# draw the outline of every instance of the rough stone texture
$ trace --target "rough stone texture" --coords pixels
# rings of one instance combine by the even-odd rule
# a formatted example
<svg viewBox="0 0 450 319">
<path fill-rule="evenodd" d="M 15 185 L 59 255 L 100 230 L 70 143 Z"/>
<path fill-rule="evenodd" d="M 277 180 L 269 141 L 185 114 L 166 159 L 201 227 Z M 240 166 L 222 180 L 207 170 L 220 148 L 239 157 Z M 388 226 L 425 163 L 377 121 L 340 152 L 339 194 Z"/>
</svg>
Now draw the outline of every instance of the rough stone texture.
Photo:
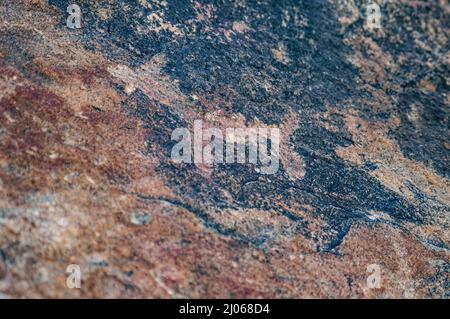
<svg viewBox="0 0 450 319">
<path fill-rule="evenodd" d="M 364 298 L 448 298 L 450 294 L 450 237 L 449 30 L 449 7 L 446 1 L 381 1 L 382 31 L 364 30 L 365 2 L 360 0 L 224 1 L 75 0 L 83 9 L 82 29 L 70 30 L 65 26 L 67 0 L 0 0 L 0 297 L 173 297 Z M 259 175 L 251 164 L 208 167 L 170 162 L 171 134 L 176 127 L 191 127 L 195 118 L 218 128 L 253 126 L 280 127 L 282 132 L 280 171 L 274 175 Z M 67 265 L 79 264 L 82 271 L 82 289 L 66 288 Z M 370 263 L 381 266 L 381 289 L 368 289 L 366 283 Z"/>
</svg>

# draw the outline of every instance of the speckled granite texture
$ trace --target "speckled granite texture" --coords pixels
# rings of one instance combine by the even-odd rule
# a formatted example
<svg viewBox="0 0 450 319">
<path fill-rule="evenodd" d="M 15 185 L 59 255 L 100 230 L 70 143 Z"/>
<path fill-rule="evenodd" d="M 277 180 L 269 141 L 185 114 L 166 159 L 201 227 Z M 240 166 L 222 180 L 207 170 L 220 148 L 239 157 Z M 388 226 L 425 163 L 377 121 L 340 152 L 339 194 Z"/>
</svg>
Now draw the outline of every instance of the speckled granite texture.
<svg viewBox="0 0 450 319">
<path fill-rule="evenodd" d="M 447 1 L 380 0 L 382 29 L 374 32 L 364 28 L 366 2 L 357 0 L 227 1 L 74 0 L 82 9 L 82 29 L 69 29 L 66 25 L 68 0 L 0 0 L 0 297 L 211 298 L 448 298 L 450 294 L 450 234 L 449 33 L 450 9 Z M 173 163 L 170 159 L 172 130 L 179 127 L 190 127 L 195 119 L 218 128 L 260 126 L 281 128 L 281 168 L 273 175 L 259 174 L 251 164 L 212 166 Z M 66 287 L 66 266 L 78 263 L 82 273 L 80 290 Z M 367 285 L 367 265 L 378 264 L 381 270 L 381 288 L 371 290 Z"/>
</svg>

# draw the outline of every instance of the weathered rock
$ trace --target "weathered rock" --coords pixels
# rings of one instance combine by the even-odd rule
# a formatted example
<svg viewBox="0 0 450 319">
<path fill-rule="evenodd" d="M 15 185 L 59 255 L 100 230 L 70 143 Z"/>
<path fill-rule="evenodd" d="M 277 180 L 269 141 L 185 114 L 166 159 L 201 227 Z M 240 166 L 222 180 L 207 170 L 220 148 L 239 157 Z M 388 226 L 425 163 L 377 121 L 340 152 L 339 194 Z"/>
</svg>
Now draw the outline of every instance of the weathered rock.
<svg viewBox="0 0 450 319">
<path fill-rule="evenodd" d="M 365 29 L 366 2 L 357 0 L 273 1 L 100 1 L 76 0 L 82 10 L 82 29 L 69 29 L 66 25 L 68 0 L 21 0 L 0 2 L 0 216 L 0 295 L 7 297 L 271 297 L 339 297 L 368 298 L 372 297 L 449 298 L 450 191 L 449 172 L 450 149 L 448 80 L 449 76 L 449 8 L 445 1 L 379 1 L 382 17 L 380 30 Z M 251 164 L 215 165 L 177 164 L 171 161 L 172 131 L 182 127 L 192 128 L 194 121 L 202 119 L 205 127 L 280 127 L 280 169 L 273 175 L 263 175 Z M 81 289 L 69 289 L 66 284 L 68 265 L 80 265 Z M 380 288 L 371 288 L 368 282 L 375 266 L 380 267 Z"/>
</svg>

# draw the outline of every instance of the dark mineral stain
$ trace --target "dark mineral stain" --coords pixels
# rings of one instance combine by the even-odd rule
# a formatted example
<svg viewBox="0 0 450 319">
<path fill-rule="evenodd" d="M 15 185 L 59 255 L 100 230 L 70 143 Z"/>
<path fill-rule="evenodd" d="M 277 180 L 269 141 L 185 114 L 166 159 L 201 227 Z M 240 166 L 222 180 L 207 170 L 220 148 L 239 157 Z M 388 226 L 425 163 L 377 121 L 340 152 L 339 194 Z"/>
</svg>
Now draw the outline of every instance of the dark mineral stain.
<svg viewBox="0 0 450 319">
<path fill-rule="evenodd" d="M 450 141 L 450 108 L 446 95 L 449 91 L 448 78 L 450 73 L 449 64 L 444 61 L 450 49 L 448 33 L 442 34 L 446 41 L 442 46 L 438 46 L 435 34 L 427 32 L 428 28 L 438 29 L 448 27 L 450 19 L 448 11 L 442 10 L 437 6 L 438 0 L 420 2 L 420 5 L 408 6 L 401 6 L 401 10 L 387 9 L 395 7 L 393 3 L 386 2 L 383 7 L 383 12 L 390 12 L 390 16 L 385 18 L 396 23 L 383 23 L 383 30 L 387 36 L 374 40 L 385 53 L 391 55 L 395 63 L 400 64 L 400 57 L 403 61 L 399 70 L 393 73 L 387 73 L 388 81 L 391 86 L 400 85 L 402 91 L 396 92 L 388 87 L 385 92 L 395 101 L 395 110 L 401 118 L 400 126 L 391 132 L 391 136 L 397 141 L 404 155 L 411 159 L 422 162 L 426 165 L 433 168 L 444 177 L 449 178 L 450 174 L 450 148 L 444 145 Z M 424 79 L 436 88 L 431 92 L 425 92 L 419 87 Z M 408 117 L 413 105 L 418 110 L 417 122 L 413 123 Z M 348 32 L 352 32 L 362 27 L 361 22 L 352 26 Z M 420 33 L 419 40 L 425 44 L 424 46 L 417 45 L 417 38 Z M 362 1 L 356 1 L 359 6 Z M 370 110 L 365 109 L 369 114 Z"/>
<path fill-rule="evenodd" d="M 170 158 L 172 146 L 173 147 L 177 141 L 171 141 L 171 137 L 172 131 L 179 127 L 187 127 L 188 124 L 176 114 L 171 111 L 169 107 L 157 101 L 154 101 L 149 98 L 138 89 L 123 102 L 123 109 L 133 116 L 139 118 L 145 123 L 145 127 L 148 131 L 148 150 L 149 154 L 157 154 L 164 158 Z"/>
<path fill-rule="evenodd" d="M 153 13 L 136 1 L 119 1 L 107 5 L 111 10 L 111 17 L 103 22 L 94 13 L 103 3 L 82 3 L 84 18 L 81 39 L 88 48 L 94 49 L 93 43 L 100 45 L 100 51 L 110 59 L 134 67 L 148 61 L 156 54 L 165 54 L 168 63 L 162 72 L 179 81 L 181 91 L 188 96 L 195 94 L 210 100 L 218 93 L 223 100 L 232 101 L 232 112 L 241 114 L 249 121 L 258 119 L 267 124 L 282 124 L 289 110 L 308 118 L 327 110 L 327 106 L 342 108 L 343 101 L 357 97 L 366 98 L 369 93 L 358 91 L 355 78 L 359 73 L 345 60 L 351 49 L 343 43 L 343 37 L 331 5 L 326 0 L 300 1 L 250 1 L 242 8 L 229 1 L 198 1 L 204 5 L 213 4 L 216 14 L 212 18 L 192 24 L 188 21 L 195 18 L 194 5 L 183 1 L 168 1 L 168 8 L 153 4 L 155 12 L 163 12 L 165 21 L 177 26 L 183 34 L 174 41 L 171 31 L 152 32 L 138 32 L 138 26 L 146 26 L 146 16 Z M 297 232 L 308 235 L 308 225 L 302 219 L 279 205 L 297 203 L 311 205 L 328 224 L 317 240 L 318 251 L 335 251 L 354 222 L 366 218 L 364 212 L 370 210 L 383 211 L 399 222 L 423 223 L 425 217 L 416 208 L 388 189 L 368 174 L 372 166 L 368 164 L 365 169 L 353 167 L 336 156 L 334 150 L 340 146 L 348 146 L 353 143 L 340 118 L 333 119 L 340 124 L 340 132 L 330 132 L 313 122 L 301 119 L 293 137 L 296 152 L 306 161 L 306 175 L 302 181 L 292 182 L 282 166 L 276 175 L 266 176 L 257 174 L 251 165 L 220 165 L 215 167 L 210 179 L 203 177 L 194 165 L 174 165 L 169 162 L 171 146 L 170 135 L 173 129 L 188 125 L 165 105 L 150 100 L 138 90 L 122 105 L 129 113 L 142 119 L 149 129 L 149 151 L 160 156 L 162 163 L 159 169 L 183 201 L 174 204 L 182 205 L 202 219 L 206 224 L 223 234 L 245 239 L 245 235 L 211 221 L 211 211 L 222 208 L 255 208 L 275 211 L 289 218 Z M 443 175 L 448 176 L 448 150 L 442 145 L 448 138 L 448 108 L 438 96 L 432 97 L 406 90 L 398 102 L 403 125 L 394 133 L 406 155 L 433 165 Z M 413 100 L 421 101 L 424 124 L 417 128 L 407 121 L 408 106 Z M 249 27 L 245 33 L 232 33 L 228 39 L 224 30 L 232 30 L 233 21 L 243 21 Z M 285 64 L 277 60 L 271 51 L 280 45 L 284 46 L 288 59 Z M 68 1 L 51 0 L 50 3 L 65 11 Z M 262 235 L 251 242 L 259 246 L 271 238 Z M 391 116 L 388 112 L 376 115 L 379 120 L 386 120 Z M 225 189 L 233 196 L 231 204 L 223 195 Z M 291 19 L 283 26 L 286 11 Z M 441 80 L 439 90 L 448 89 Z M 219 104 L 213 107 L 219 109 L 225 107 Z M 134 10 L 124 10 L 128 5 Z"/>
<path fill-rule="evenodd" d="M 450 178 L 450 148 L 447 146 L 450 140 L 450 106 L 443 101 L 443 98 L 434 93 L 423 93 L 416 90 L 412 90 L 408 89 L 401 95 L 399 111 L 401 118 L 401 124 L 397 129 L 392 131 L 392 135 L 396 138 L 405 156 L 423 163 L 434 168 L 439 173 L 446 178 Z M 417 121 L 412 122 L 411 117 L 407 116 L 412 110 L 413 106 L 417 114 Z"/>
</svg>

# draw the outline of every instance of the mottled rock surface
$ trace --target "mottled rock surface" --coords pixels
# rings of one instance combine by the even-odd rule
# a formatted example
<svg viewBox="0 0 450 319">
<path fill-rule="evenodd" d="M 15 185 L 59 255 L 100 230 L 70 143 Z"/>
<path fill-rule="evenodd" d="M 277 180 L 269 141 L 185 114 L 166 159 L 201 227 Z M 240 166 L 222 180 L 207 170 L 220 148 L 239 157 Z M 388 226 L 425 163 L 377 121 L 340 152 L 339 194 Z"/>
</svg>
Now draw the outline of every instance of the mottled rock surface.
<svg viewBox="0 0 450 319">
<path fill-rule="evenodd" d="M 332 298 L 448 298 L 450 294 L 450 226 L 449 9 L 447 1 L 380 0 L 383 27 L 378 31 L 365 28 L 365 0 L 227 1 L 74 0 L 82 9 L 82 29 L 69 29 L 66 25 L 68 0 L 0 0 L 0 297 L 145 297 L 152 298 L 199 297 Z M 177 127 L 191 127 L 198 118 L 211 127 L 280 127 L 282 135 L 280 168 L 275 175 L 259 174 L 251 164 L 204 166 L 171 162 L 171 133 Z M 82 273 L 80 290 L 66 287 L 67 265 L 78 264 Z M 367 286 L 369 264 L 380 265 L 382 286 L 374 290 Z"/>
</svg>

